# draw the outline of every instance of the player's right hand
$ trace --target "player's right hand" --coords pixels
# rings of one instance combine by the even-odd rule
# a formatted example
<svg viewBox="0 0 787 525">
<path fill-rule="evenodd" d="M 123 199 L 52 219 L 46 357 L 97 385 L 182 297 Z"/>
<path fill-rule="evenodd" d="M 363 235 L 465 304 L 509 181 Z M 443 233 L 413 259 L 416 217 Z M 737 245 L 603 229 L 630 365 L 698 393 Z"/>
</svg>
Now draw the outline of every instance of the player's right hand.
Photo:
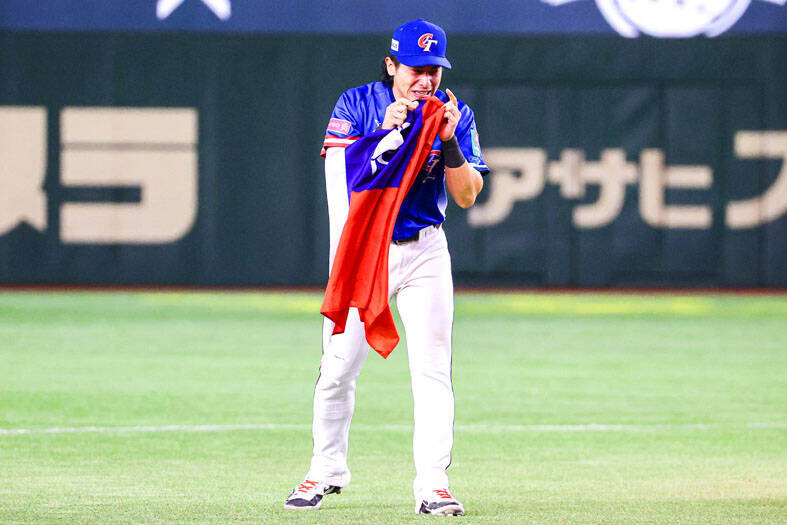
<svg viewBox="0 0 787 525">
<path fill-rule="evenodd" d="M 410 100 L 406 98 L 399 98 L 387 107 L 386 110 L 384 120 L 380 128 L 383 129 L 392 129 L 403 124 L 407 117 L 407 111 L 416 109 L 418 105 L 417 101 Z"/>
</svg>

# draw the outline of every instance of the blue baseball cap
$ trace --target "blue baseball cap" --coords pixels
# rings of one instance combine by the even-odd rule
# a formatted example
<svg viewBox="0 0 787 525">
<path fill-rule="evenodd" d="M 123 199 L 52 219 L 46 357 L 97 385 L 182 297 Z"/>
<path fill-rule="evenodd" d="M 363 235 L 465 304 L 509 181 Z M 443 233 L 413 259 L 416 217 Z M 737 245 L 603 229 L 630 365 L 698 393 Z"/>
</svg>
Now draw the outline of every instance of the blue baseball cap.
<svg viewBox="0 0 787 525">
<path fill-rule="evenodd" d="M 421 18 L 407 22 L 396 29 L 393 34 L 390 51 L 402 64 L 412 67 L 416 67 L 428 65 L 437 65 L 448 69 L 452 67 L 446 57 L 447 41 L 445 32 L 442 28 Z"/>
</svg>

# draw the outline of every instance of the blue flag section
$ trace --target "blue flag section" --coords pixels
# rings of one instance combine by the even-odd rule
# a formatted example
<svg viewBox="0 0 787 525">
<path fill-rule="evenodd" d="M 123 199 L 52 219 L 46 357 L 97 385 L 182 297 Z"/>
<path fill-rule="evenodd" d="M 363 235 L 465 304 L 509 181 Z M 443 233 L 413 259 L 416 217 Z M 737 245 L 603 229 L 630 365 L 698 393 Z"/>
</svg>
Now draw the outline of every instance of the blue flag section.
<svg viewBox="0 0 787 525">
<path fill-rule="evenodd" d="M 346 165 L 348 193 L 358 192 L 373 189 L 381 189 L 389 187 L 399 187 L 405 169 L 392 169 L 400 163 L 402 158 L 409 158 L 412 153 L 413 142 L 405 140 L 413 132 L 420 131 L 411 125 L 416 119 L 410 118 L 408 122 L 404 123 L 401 130 L 380 130 L 365 136 L 346 148 Z"/>
<path fill-rule="evenodd" d="M 402 0 L 393 4 L 355 0 L 335 0 L 328 2 L 249 0 L 3 0 L 0 4 L 0 29 L 66 31 L 196 31 L 262 33 L 376 34 L 386 33 L 406 20 L 420 17 L 436 20 L 450 34 L 619 34 L 629 37 L 641 35 L 681 37 L 699 35 L 716 36 L 727 31 L 738 34 L 787 32 L 787 14 L 784 0 L 650 0 L 642 2 L 611 0 L 549 0 L 489 1 L 482 5 L 473 0 L 453 0 L 449 10 L 440 2 L 426 3 L 415 0 Z"/>
</svg>

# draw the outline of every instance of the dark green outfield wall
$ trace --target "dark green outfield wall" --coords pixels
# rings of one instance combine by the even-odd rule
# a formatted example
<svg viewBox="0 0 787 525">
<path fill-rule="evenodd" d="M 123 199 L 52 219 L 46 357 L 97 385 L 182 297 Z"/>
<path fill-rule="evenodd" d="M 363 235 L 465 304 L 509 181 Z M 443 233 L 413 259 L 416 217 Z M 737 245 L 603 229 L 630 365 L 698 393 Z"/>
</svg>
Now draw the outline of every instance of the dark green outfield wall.
<svg viewBox="0 0 787 525">
<path fill-rule="evenodd" d="M 343 90 L 375 79 L 389 37 L 269 35 L 45 34 L 2 32 L 0 36 L 0 283 L 272 285 L 320 285 L 327 279 L 327 216 L 319 152 L 325 126 L 336 98 Z M 787 286 L 787 36 L 767 36 L 685 40 L 624 39 L 617 37 L 454 37 L 448 52 L 455 69 L 445 73 L 443 83 L 474 108 L 484 154 L 492 170 L 476 208 L 469 213 L 451 205 L 447 225 L 457 284 L 576 286 Z"/>
</svg>

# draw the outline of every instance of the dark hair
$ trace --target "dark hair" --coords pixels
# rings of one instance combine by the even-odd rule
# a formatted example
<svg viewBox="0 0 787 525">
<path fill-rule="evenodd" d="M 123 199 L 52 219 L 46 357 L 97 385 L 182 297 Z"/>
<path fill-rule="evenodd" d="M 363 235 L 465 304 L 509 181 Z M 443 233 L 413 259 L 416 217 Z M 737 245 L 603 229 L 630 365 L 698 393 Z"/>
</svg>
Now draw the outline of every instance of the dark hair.
<svg viewBox="0 0 787 525">
<path fill-rule="evenodd" d="M 388 74 L 386 62 L 385 57 L 382 61 L 381 74 L 380 79 L 385 86 L 392 87 L 393 83 L 393 77 Z M 390 54 L 386 57 L 391 59 L 397 68 L 400 64 L 400 63 L 396 56 Z"/>
</svg>

